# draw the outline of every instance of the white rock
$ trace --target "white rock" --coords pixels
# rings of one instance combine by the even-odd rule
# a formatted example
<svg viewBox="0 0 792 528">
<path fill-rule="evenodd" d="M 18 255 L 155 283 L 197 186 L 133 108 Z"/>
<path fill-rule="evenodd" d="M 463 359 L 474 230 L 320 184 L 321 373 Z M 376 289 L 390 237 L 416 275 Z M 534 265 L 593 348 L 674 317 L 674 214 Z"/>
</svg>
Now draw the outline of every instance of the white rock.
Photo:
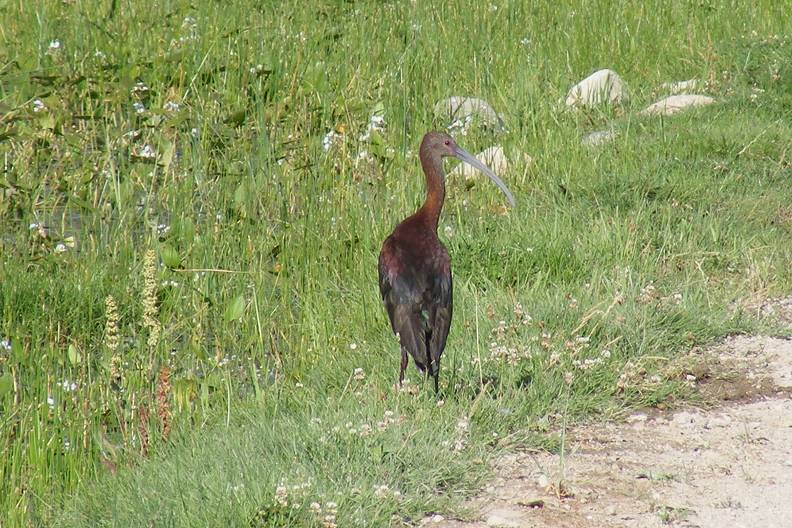
<svg viewBox="0 0 792 528">
<path fill-rule="evenodd" d="M 431 522 L 435 523 L 439 523 L 445 520 L 444 516 L 438 514 L 434 514 L 430 519 Z"/>
<path fill-rule="evenodd" d="M 673 95 L 660 100 L 638 113 L 641 115 L 673 115 L 687 108 L 690 108 L 709 105 L 715 102 L 714 98 L 702 95 Z"/>
<path fill-rule="evenodd" d="M 700 81 L 696 79 L 690 79 L 685 81 L 671 82 L 663 83 L 660 87 L 661 91 L 672 94 L 673 95 L 687 93 L 697 90 L 700 86 Z"/>
<path fill-rule="evenodd" d="M 604 103 L 609 103 L 618 104 L 627 99 L 627 92 L 626 85 L 616 72 L 608 69 L 603 69 L 595 72 L 571 88 L 567 94 L 566 101 L 566 106 L 593 106 Z"/>
<path fill-rule="evenodd" d="M 459 123 L 460 127 L 465 128 L 469 120 L 477 120 L 483 125 L 498 131 L 502 131 L 504 127 L 502 118 L 487 101 L 478 98 L 458 96 L 452 96 L 437 103 L 434 108 L 434 113 L 437 118 L 444 120 L 451 124 Z"/>
<path fill-rule="evenodd" d="M 612 130 L 602 130 L 600 131 L 596 131 L 589 134 L 582 138 L 581 144 L 585 146 L 599 146 L 607 143 L 611 141 L 616 138 L 616 132 Z"/>
<path fill-rule="evenodd" d="M 495 174 L 500 176 L 507 170 L 509 165 L 502 148 L 500 145 L 494 145 L 475 155 L 476 157 L 491 169 Z M 467 178 L 473 178 L 479 171 L 468 164 L 463 162 L 456 166 L 448 175 L 461 175 Z"/>
</svg>

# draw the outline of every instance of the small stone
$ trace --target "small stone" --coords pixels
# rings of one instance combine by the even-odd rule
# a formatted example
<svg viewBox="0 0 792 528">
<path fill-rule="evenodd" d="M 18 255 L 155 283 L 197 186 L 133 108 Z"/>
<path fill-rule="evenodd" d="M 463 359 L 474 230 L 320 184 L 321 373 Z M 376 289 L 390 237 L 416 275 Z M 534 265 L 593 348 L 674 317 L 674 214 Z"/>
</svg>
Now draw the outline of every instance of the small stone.
<svg viewBox="0 0 792 528">
<path fill-rule="evenodd" d="M 617 512 L 615 505 L 608 505 L 605 510 L 605 513 L 610 516 L 615 516 Z"/>
<path fill-rule="evenodd" d="M 550 482 L 548 477 L 544 474 L 542 474 L 535 478 L 536 483 L 540 488 L 545 489 L 549 486 Z"/>
<path fill-rule="evenodd" d="M 617 73 L 608 69 L 603 69 L 595 72 L 571 88 L 568 93 L 566 99 L 566 105 L 571 107 L 580 106 L 595 106 L 604 103 L 619 104 L 627 99 L 627 94 L 626 85 Z"/>
<path fill-rule="evenodd" d="M 437 523 L 441 522 L 445 520 L 444 516 L 443 516 L 439 514 L 435 514 L 430 518 L 430 522 Z"/>
<path fill-rule="evenodd" d="M 667 116 L 675 114 L 686 109 L 691 108 L 709 105 L 715 102 L 714 98 L 702 95 L 673 95 L 660 100 L 640 112 L 639 115 L 663 115 Z"/>
</svg>

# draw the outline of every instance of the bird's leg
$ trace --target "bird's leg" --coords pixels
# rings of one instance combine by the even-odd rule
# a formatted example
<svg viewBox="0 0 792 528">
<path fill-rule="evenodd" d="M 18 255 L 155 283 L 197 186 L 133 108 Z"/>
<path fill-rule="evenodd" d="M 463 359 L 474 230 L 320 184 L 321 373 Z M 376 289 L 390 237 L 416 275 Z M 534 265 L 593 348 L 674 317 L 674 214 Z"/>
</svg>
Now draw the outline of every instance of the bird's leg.
<svg viewBox="0 0 792 528">
<path fill-rule="evenodd" d="M 401 388 L 403 381 L 406 368 L 407 368 L 408 360 L 407 352 L 405 348 L 401 348 L 401 361 L 399 379 L 399 387 Z"/>
<path fill-rule="evenodd" d="M 439 364 L 432 359 L 430 359 L 427 367 L 426 374 L 427 380 L 429 377 L 433 377 L 435 393 L 439 395 Z"/>
</svg>

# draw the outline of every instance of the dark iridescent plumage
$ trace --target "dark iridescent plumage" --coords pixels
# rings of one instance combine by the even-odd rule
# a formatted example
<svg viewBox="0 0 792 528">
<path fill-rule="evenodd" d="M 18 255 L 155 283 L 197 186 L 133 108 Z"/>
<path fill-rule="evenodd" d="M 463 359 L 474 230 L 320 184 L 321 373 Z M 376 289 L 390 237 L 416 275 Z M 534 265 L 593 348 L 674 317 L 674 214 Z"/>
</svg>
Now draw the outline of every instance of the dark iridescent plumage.
<svg viewBox="0 0 792 528">
<path fill-rule="evenodd" d="M 430 132 L 424 136 L 420 150 L 420 160 L 426 177 L 427 199 L 417 212 L 400 223 L 383 243 L 379 258 L 379 280 L 380 292 L 389 317 L 394 334 L 399 336 L 401 349 L 400 384 L 403 380 L 409 353 L 419 370 L 434 378 L 435 391 L 438 391 L 440 358 L 444 350 L 452 318 L 452 278 L 449 253 L 436 234 L 445 194 L 442 157 L 455 156 L 472 165 L 486 174 L 502 189 L 513 205 L 513 197 L 503 183 L 479 161 L 458 146 L 449 135 L 438 132 Z"/>
</svg>

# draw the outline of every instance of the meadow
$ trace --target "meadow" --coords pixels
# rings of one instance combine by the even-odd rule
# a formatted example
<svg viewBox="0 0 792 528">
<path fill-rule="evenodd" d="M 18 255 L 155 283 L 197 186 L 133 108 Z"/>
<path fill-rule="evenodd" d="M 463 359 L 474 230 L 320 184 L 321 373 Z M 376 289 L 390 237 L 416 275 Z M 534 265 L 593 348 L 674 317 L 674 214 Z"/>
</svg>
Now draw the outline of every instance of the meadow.
<svg viewBox="0 0 792 528">
<path fill-rule="evenodd" d="M 639 406 L 672 406 L 695 395 L 690 385 L 691 351 L 731 333 L 775 330 L 746 306 L 792 290 L 792 10 L 786 2 L 769 1 L 417 2 L 333 1 L 283 2 L 12 0 L 0 4 L 0 472 L 0 526 L 411 526 L 432 511 L 453 511 L 489 477 L 489 460 L 510 448 L 562 449 L 566 424 L 589 419 L 614 419 Z M 424 132 L 453 125 L 432 112 L 436 102 L 453 95 L 483 97 L 504 117 L 504 132 L 475 125 L 451 133 L 471 153 L 499 143 L 512 163 L 503 177 L 518 200 L 513 210 L 487 180 L 449 177 L 440 233 L 452 257 L 455 285 L 455 318 L 442 364 L 440 398 L 410 365 L 404 389 L 395 390 L 399 354 L 378 295 L 376 265 L 380 245 L 396 223 L 419 207 L 425 193 L 416 151 Z M 617 71 L 628 84 L 630 98 L 624 105 L 571 111 L 562 104 L 569 86 L 603 66 Z M 716 104 L 666 118 L 637 116 L 637 111 L 658 99 L 662 82 L 699 78 Z M 612 126 L 618 138 L 597 148 L 580 144 L 583 135 Z"/>
</svg>

